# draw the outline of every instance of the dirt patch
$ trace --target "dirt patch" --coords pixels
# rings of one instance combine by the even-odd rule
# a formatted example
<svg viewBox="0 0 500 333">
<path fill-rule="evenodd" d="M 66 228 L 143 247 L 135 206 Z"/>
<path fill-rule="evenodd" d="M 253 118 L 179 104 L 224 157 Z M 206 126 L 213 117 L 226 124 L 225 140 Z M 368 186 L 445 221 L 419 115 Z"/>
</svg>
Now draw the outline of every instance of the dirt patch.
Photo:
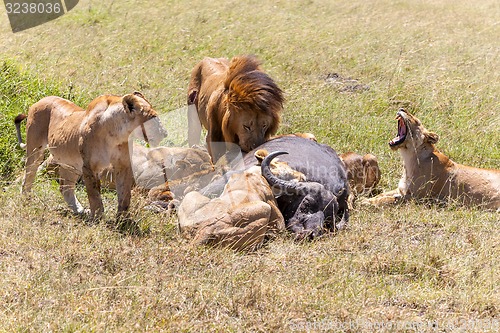
<svg viewBox="0 0 500 333">
<path fill-rule="evenodd" d="M 359 80 L 348 77 L 344 77 L 337 73 L 327 73 L 324 77 L 325 83 L 334 87 L 337 88 L 339 92 L 352 93 L 357 93 L 370 90 L 370 85 L 362 84 Z"/>
</svg>

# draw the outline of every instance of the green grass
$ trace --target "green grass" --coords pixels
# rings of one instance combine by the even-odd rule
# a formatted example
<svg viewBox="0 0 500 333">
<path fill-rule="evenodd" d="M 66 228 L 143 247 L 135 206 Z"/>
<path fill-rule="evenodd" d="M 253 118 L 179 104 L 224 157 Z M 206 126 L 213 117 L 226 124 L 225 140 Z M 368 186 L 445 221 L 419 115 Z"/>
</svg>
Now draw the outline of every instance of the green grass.
<svg viewBox="0 0 500 333">
<path fill-rule="evenodd" d="M 17 147 L 17 141 L 15 132 L 14 117 L 21 113 L 27 113 L 29 106 L 44 97 L 51 95 L 57 95 L 74 101 L 81 104 L 84 103 L 82 99 L 74 95 L 73 87 L 71 85 L 64 87 L 53 80 L 40 78 L 22 69 L 21 65 L 10 59 L 0 59 L 0 110 L 2 110 L 0 117 L 0 175 L 2 182 L 12 180 L 13 176 L 18 173 L 22 165 L 22 158 L 25 154 L 21 149 Z"/>
<path fill-rule="evenodd" d="M 134 194 L 134 215 L 148 233 L 140 237 L 122 235 L 103 223 L 92 227 L 69 213 L 54 183 L 39 176 L 32 199 L 21 198 L 15 178 L 21 176 L 23 152 L 17 149 L 12 118 L 41 97 L 54 94 L 69 98 L 82 105 L 103 93 L 123 94 L 140 89 L 164 117 L 176 118 L 181 112 L 169 113 L 184 106 L 191 67 L 204 56 L 225 57 L 251 52 L 263 60 L 265 70 L 280 84 L 287 97 L 281 133 L 308 131 L 340 152 L 349 151 L 377 154 L 382 168 L 382 189 L 394 189 L 401 174 L 401 159 L 386 144 L 396 133 L 395 113 L 400 105 L 407 106 L 430 130 L 440 134 L 439 148 L 458 163 L 500 169 L 499 51 L 498 46 L 500 6 L 495 0 L 467 1 L 336 1 L 254 2 L 150 1 L 82 1 L 71 12 L 57 20 L 14 35 L 5 22 L 0 27 L 3 42 L 0 77 L 0 162 L 4 191 L 0 198 L 0 331 L 13 332 L 173 331 L 286 332 L 307 323 L 347 323 L 362 319 L 375 322 L 435 321 L 441 324 L 500 318 L 499 214 L 452 206 L 444 208 L 411 204 L 383 210 L 360 208 L 353 211 L 349 230 L 311 242 L 295 243 L 286 233 L 254 254 L 246 255 L 218 249 L 192 247 L 178 234 L 174 219 L 142 210 L 144 198 Z M 110 192 L 104 197 L 108 216 L 115 210 L 116 200 Z M 478 327 L 466 331 L 493 332 L 497 330 Z M 86 203 L 85 192 L 80 188 L 77 195 Z M 372 332 L 370 326 L 350 331 Z M 335 72 L 338 80 L 329 80 Z"/>
</svg>

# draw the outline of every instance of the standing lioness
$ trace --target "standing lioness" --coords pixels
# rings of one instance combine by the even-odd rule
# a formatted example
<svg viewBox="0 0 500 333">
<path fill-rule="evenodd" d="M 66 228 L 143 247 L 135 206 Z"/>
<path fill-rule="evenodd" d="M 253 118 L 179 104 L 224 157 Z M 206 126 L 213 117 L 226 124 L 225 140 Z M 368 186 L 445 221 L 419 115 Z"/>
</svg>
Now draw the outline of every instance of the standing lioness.
<svg viewBox="0 0 500 333">
<path fill-rule="evenodd" d="M 60 190 L 66 202 L 75 213 L 82 213 L 84 210 L 74 193 L 75 184 L 82 174 L 87 191 L 92 219 L 101 217 L 103 211 L 98 174 L 105 168 L 112 166 L 115 175 L 118 200 L 118 214 L 121 215 L 128 210 L 133 182 L 132 168 L 130 162 L 129 137 L 133 130 L 149 120 L 153 120 L 159 124 L 156 112 L 141 93 L 135 92 L 124 96 L 105 95 L 98 97 L 91 102 L 86 111 L 65 99 L 54 96 L 46 97 L 31 106 L 27 115 L 26 140 L 27 157 L 25 174 L 22 186 L 22 193 L 26 194 L 31 190 L 38 166 L 42 163 L 44 150 L 48 146 L 53 163 L 59 164 Z M 26 117 L 20 114 L 16 120 L 19 141 L 20 139 L 19 122 Z"/>
</svg>

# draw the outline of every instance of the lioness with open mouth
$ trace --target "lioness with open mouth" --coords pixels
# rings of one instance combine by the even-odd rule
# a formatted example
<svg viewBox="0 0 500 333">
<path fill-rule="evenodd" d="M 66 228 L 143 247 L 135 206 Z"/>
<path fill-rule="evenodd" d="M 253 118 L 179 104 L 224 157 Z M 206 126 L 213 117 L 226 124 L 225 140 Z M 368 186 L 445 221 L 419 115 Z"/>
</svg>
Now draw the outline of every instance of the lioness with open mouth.
<svg viewBox="0 0 500 333">
<path fill-rule="evenodd" d="M 404 170 L 397 189 L 383 193 L 373 198 L 367 200 L 370 204 L 380 205 L 402 201 L 410 199 L 435 199 L 439 201 L 447 201 L 451 199 L 466 206 L 479 206 L 494 210 L 500 210 L 500 170 L 476 168 L 455 163 L 445 155 L 437 150 L 435 145 L 438 140 L 438 135 L 425 129 L 420 120 L 401 108 L 397 113 L 398 135 L 388 143 L 391 149 L 400 151 L 403 160 Z"/>
</svg>

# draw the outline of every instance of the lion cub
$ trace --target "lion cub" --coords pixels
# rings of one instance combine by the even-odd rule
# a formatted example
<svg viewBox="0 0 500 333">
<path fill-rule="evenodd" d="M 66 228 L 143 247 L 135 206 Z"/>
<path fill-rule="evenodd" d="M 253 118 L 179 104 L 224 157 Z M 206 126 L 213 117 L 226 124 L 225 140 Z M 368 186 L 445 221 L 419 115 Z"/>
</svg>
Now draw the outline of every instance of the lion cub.
<svg viewBox="0 0 500 333">
<path fill-rule="evenodd" d="M 377 156 L 370 154 L 366 154 L 362 156 L 353 152 L 348 152 L 339 155 L 346 168 L 349 184 L 354 195 L 364 195 L 362 194 L 370 195 L 379 182 L 380 181 L 381 173 L 378 164 Z"/>
<path fill-rule="evenodd" d="M 349 208 L 353 207 L 355 198 L 361 195 L 371 195 L 380 181 L 381 175 L 380 169 L 378 165 L 378 161 L 376 156 L 371 154 L 366 154 L 363 156 L 353 152 L 348 152 L 338 155 L 346 167 L 347 177 L 351 191 L 351 192 L 348 198 Z"/>
</svg>

